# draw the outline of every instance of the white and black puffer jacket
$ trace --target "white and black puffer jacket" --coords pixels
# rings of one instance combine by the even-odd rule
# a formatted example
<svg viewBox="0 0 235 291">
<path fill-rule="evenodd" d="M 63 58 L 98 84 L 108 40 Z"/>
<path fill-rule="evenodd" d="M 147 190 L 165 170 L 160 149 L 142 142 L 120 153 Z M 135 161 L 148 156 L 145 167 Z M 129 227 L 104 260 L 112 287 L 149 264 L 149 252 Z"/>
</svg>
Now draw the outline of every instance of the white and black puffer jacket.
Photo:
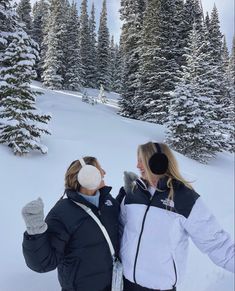
<svg viewBox="0 0 235 291">
<path fill-rule="evenodd" d="M 178 181 L 173 181 L 174 195 L 173 201 L 168 199 L 169 191 L 166 182 L 166 178 L 161 179 L 158 184 L 158 188 L 152 196 L 149 192 L 143 180 L 139 179 L 130 182 L 130 177 L 125 180 L 129 180 L 129 184 L 122 188 L 117 198 L 121 203 L 121 213 L 120 217 L 122 232 L 120 255 L 123 264 L 124 276 L 130 281 L 150 289 L 158 289 L 165 290 L 170 289 L 180 283 L 184 274 L 188 250 L 188 239 L 190 236 L 195 245 L 203 252 L 207 254 L 214 263 L 234 273 L 234 244 L 229 235 L 224 231 L 204 204 L 200 196 L 193 190 L 188 188 L 182 183 Z M 133 172 L 128 174 L 133 176 Z"/>
</svg>

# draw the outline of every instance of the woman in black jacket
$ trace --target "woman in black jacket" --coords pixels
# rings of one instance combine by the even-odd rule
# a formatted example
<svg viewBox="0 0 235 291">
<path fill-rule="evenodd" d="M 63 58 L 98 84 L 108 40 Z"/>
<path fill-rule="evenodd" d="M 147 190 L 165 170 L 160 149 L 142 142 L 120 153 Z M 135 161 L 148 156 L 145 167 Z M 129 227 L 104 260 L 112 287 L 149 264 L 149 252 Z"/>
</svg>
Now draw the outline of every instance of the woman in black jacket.
<svg viewBox="0 0 235 291">
<path fill-rule="evenodd" d="M 111 187 L 105 186 L 103 178 L 104 178 L 105 172 L 95 157 L 84 157 L 83 159 L 74 161 L 69 167 L 65 176 L 65 194 L 50 211 L 45 220 L 43 212 L 43 203 L 40 198 L 29 203 L 22 209 L 22 214 L 25 221 L 27 230 L 24 234 L 23 245 L 23 252 L 26 263 L 29 268 L 37 272 L 47 272 L 57 268 L 59 281 L 63 291 L 111 291 L 112 267 L 112 258 L 108 244 L 101 230 L 94 220 L 79 206 L 74 202 L 79 202 L 89 207 L 102 223 L 106 229 L 110 237 L 116 252 L 118 251 L 118 223 L 119 207 L 117 202 L 110 194 Z"/>
</svg>

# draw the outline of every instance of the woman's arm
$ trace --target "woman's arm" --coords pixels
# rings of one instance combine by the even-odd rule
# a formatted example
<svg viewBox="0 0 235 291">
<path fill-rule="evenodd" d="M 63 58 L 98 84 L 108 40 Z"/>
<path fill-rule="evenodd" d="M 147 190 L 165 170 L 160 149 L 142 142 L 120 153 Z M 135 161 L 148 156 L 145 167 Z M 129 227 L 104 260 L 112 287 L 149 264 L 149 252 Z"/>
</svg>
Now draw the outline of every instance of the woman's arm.
<svg viewBox="0 0 235 291">
<path fill-rule="evenodd" d="M 116 199 L 120 205 L 119 223 L 119 234 L 120 238 L 122 237 L 123 233 L 124 226 L 126 222 L 126 211 L 124 201 L 125 201 L 126 193 L 123 187 L 122 187 L 119 192 L 118 197 L 117 195 Z"/>
<path fill-rule="evenodd" d="M 45 221 L 47 228 L 43 233 L 39 233 L 29 234 L 28 227 L 27 228 L 27 232 L 24 233 L 23 244 L 23 253 L 27 266 L 31 269 L 37 272 L 47 272 L 55 269 L 60 261 L 64 255 L 64 250 L 67 243 L 70 237 L 69 233 L 59 218 L 54 215 L 52 210 L 48 215 Z"/>
<path fill-rule="evenodd" d="M 235 246 L 228 233 L 224 231 L 215 218 L 206 207 L 201 198 L 198 198 L 193 207 L 190 214 L 186 220 L 184 226 L 186 230 L 192 239 L 195 244 L 202 252 L 206 253 L 215 264 L 231 272 L 234 272 L 234 254 Z"/>
</svg>

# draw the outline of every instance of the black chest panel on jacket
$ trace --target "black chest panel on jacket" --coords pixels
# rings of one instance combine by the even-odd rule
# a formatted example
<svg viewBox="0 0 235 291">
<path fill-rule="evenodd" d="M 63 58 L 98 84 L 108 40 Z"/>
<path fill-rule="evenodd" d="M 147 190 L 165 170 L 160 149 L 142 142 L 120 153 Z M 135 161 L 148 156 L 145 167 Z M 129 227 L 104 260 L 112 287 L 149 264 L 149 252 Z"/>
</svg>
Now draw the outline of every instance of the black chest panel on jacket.
<svg viewBox="0 0 235 291">
<path fill-rule="evenodd" d="M 182 183 L 178 181 L 173 181 L 173 185 L 174 191 L 173 200 L 168 199 L 169 193 L 169 188 L 167 188 L 165 181 L 162 181 L 160 189 L 156 190 L 153 196 L 150 194 L 148 190 L 141 187 L 141 184 L 136 183 L 136 184 L 131 193 L 126 194 L 125 200 L 124 204 L 143 204 L 147 206 L 149 205 L 151 199 L 151 207 L 155 207 L 178 213 L 178 214 L 183 215 L 186 219 L 190 214 L 192 209 L 196 201 L 200 196 L 193 190 L 187 187 Z M 120 193 L 122 193 L 125 189 L 121 188 Z"/>
</svg>

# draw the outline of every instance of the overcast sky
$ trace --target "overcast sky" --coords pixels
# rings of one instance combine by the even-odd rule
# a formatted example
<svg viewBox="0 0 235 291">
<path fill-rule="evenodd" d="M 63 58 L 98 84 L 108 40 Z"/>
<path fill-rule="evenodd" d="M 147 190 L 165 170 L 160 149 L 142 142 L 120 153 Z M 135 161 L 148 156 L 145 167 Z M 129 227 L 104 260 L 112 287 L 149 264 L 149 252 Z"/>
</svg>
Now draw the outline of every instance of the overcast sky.
<svg viewBox="0 0 235 291">
<path fill-rule="evenodd" d="M 219 17 L 221 25 L 221 32 L 226 35 L 227 43 L 230 50 L 232 45 L 232 40 L 234 33 L 234 0 L 201 0 L 203 5 L 204 13 L 208 12 L 211 13 L 214 3 L 215 3 L 219 12 Z M 119 40 L 121 29 L 121 22 L 119 16 L 120 0 L 107 0 L 108 20 L 108 25 L 110 32 L 110 34 L 114 35 L 115 41 L 118 42 Z M 102 0 L 88 0 L 88 10 L 90 14 L 90 12 L 92 1 L 95 5 L 96 17 L 98 21 L 100 14 L 102 6 Z M 80 7 L 81 0 L 77 0 L 78 8 Z M 31 0 L 32 4 L 36 0 Z M 20 0 L 15 0 L 18 2 Z M 98 27 L 98 22 L 97 25 Z"/>
</svg>

